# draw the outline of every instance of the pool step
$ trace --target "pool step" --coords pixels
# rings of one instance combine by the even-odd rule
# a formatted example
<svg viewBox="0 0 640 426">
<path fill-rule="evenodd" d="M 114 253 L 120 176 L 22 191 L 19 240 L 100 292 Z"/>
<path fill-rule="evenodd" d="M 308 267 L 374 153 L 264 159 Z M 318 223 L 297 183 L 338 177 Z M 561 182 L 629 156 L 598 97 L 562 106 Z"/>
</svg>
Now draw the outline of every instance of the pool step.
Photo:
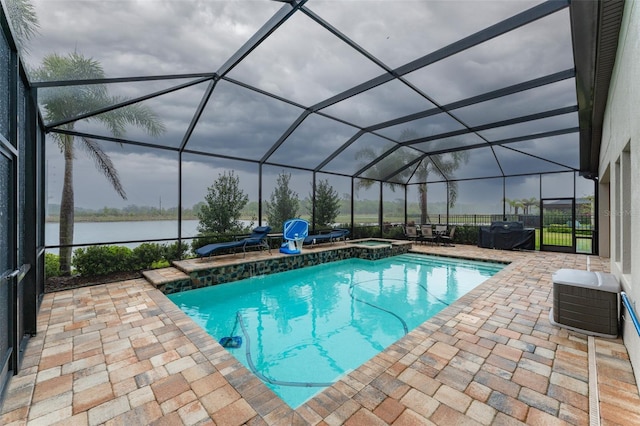
<svg viewBox="0 0 640 426">
<path fill-rule="evenodd" d="M 169 283 L 183 282 L 186 281 L 191 282 L 189 275 L 175 267 L 166 267 L 168 268 L 157 269 L 145 271 L 142 272 L 144 278 L 157 288 L 162 287 Z"/>
</svg>

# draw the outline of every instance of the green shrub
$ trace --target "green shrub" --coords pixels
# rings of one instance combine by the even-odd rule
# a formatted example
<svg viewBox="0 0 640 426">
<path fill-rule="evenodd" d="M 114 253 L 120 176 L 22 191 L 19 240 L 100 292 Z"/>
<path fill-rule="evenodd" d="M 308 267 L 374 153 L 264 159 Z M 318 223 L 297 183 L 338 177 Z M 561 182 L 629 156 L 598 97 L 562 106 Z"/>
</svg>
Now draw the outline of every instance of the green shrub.
<svg viewBox="0 0 640 426">
<path fill-rule="evenodd" d="M 184 258 L 189 248 L 188 244 L 183 243 L 179 247 L 177 242 L 172 244 L 143 243 L 132 250 L 123 246 L 92 246 L 75 250 L 72 261 L 72 265 L 81 276 L 93 276 L 109 274 L 115 272 L 122 272 L 160 268 L 169 266 L 171 261 Z M 59 263 L 57 269 L 59 270 Z"/>
<path fill-rule="evenodd" d="M 165 248 L 163 245 L 152 243 L 143 243 L 133 249 L 132 253 L 133 257 L 133 265 L 134 269 L 147 269 L 151 268 L 153 263 L 164 258 Z"/>
<path fill-rule="evenodd" d="M 60 275 L 60 267 L 59 256 L 55 254 L 51 253 L 45 253 L 45 278 L 56 277 Z"/>
<path fill-rule="evenodd" d="M 171 266 L 170 262 L 165 260 L 161 260 L 159 261 L 153 262 L 151 266 L 151 269 L 156 269 L 165 268 Z"/>
<path fill-rule="evenodd" d="M 73 267 L 77 270 L 80 275 L 85 276 L 106 275 L 114 272 L 131 271 L 137 269 L 135 266 L 135 258 L 131 249 L 121 246 L 90 246 L 85 249 L 81 248 L 74 251 L 72 262 Z"/>
<path fill-rule="evenodd" d="M 388 225 L 383 227 L 383 238 L 390 239 L 403 239 L 404 237 L 404 230 L 402 226 L 392 226 Z"/>
<path fill-rule="evenodd" d="M 177 241 L 175 243 L 169 244 L 163 246 L 163 250 L 162 257 L 156 260 L 160 261 L 162 259 L 168 263 L 169 265 L 171 261 L 182 259 L 186 257 L 189 250 L 189 244 L 183 241 L 180 245 Z"/>
<path fill-rule="evenodd" d="M 371 238 L 375 238 L 380 236 L 380 227 L 376 226 L 361 226 L 357 227 L 354 227 L 353 234 L 350 238 L 352 239 Z"/>
<path fill-rule="evenodd" d="M 478 245 L 478 240 L 479 226 L 469 225 L 457 225 L 454 235 L 453 242 L 456 243 L 463 244 Z"/>
</svg>

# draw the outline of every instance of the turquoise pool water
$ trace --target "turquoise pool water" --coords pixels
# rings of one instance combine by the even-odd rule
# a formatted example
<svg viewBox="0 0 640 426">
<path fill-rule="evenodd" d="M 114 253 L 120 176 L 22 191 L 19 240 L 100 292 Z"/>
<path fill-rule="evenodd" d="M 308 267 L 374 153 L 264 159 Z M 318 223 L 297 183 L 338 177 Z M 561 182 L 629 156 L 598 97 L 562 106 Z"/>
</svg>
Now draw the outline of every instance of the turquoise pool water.
<svg viewBox="0 0 640 426">
<path fill-rule="evenodd" d="M 239 336 L 243 339 L 240 348 L 227 348 L 239 361 L 251 370 L 294 409 L 348 372 L 355 369 L 463 295 L 502 269 L 505 265 L 412 254 L 404 254 L 376 261 L 352 259 L 173 294 L 169 298 L 216 339 Z"/>
</svg>

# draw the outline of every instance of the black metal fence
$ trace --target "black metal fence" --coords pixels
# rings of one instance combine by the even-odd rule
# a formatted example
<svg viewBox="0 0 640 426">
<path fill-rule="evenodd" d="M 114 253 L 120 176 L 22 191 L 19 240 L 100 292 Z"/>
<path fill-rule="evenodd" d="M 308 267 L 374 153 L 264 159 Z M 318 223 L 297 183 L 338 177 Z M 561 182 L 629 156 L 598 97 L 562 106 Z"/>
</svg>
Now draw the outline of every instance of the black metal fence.
<svg viewBox="0 0 640 426">
<path fill-rule="evenodd" d="M 445 214 L 440 214 L 438 215 L 431 215 L 430 218 L 433 224 L 465 225 L 478 226 L 489 226 L 492 222 L 503 221 L 512 221 L 523 222 L 525 227 L 530 228 L 540 228 L 540 215 L 506 214 L 508 215 L 496 214 L 449 214 L 448 216 Z"/>
<path fill-rule="evenodd" d="M 553 214 L 545 214 L 543 225 L 539 214 L 531 215 L 517 214 L 449 214 L 430 215 L 431 225 L 443 224 L 456 227 L 454 242 L 474 245 L 478 244 L 478 231 L 481 226 L 489 226 L 492 222 L 505 221 L 513 221 L 522 222 L 525 228 L 536 228 L 536 249 L 540 249 L 540 236 L 544 237 L 544 246 L 575 247 L 576 252 L 585 253 L 593 253 L 593 242 L 596 232 L 594 218 L 591 214 L 577 214 L 572 227 L 572 214 Z M 352 238 L 374 238 L 379 237 L 400 239 L 405 237 L 403 224 L 397 224 L 385 223 L 381 229 L 376 225 L 360 225 L 354 224 Z"/>
</svg>

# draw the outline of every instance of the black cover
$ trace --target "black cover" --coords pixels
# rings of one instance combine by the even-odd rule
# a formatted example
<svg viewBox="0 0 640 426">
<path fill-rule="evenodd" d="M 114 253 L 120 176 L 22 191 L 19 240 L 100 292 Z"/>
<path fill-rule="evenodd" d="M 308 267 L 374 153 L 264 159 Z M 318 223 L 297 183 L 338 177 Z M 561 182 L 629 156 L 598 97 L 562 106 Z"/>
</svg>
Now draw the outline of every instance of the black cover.
<svg viewBox="0 0 640 426">
<path fill-rule="evenodd" d="M 491 226 L 487 227 L 479 227 L 478 246 L 484 248 L 511 249 L 535 250 L 535 229 L 525 229 L 522 222 L 492 222 Z"/>
<path fill-rule="evenodd" d="M 513 221 L 497 221 L 491 223 L 490 229 L 491 231 L 498 230 L 508 231 L 511 230 L 523 230 L 524 226 L 523 222 Z"/>
</svg>

